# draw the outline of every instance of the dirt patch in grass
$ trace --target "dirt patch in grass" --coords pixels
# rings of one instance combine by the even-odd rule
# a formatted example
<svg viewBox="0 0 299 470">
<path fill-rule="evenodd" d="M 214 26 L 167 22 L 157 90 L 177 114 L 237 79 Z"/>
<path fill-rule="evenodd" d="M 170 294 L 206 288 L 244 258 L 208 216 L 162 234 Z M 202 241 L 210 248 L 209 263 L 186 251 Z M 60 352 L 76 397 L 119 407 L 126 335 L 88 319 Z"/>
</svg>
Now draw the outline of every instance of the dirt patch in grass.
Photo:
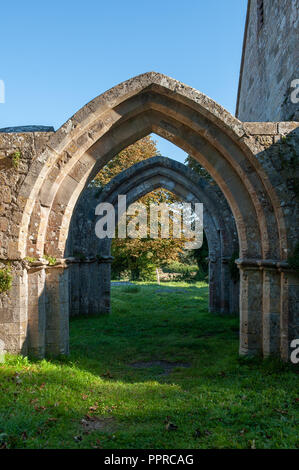
<svg viewBox="0 0 299 470">
<path fill-rule="evenodd" d="M 139 361 L 132 363 L 129 364 L 129 366 L 137 369 L 150 368 L 158 367 L 163 369 L 162 374 L 167 375 L 171 373 L 174 368 L 181 367 L 187 368 L 191 366 L 191 364 L 189 363 L 173 362 L 162 360 L 158 360 L 154 361 L 146 361 L 148 362 Z"/>
<path fill-rule="evenodd" d="M 117 427 L 116 421 L 114 417 L 100 417 L 92 416 L 90 417 L 84 417 L 80 422 L 84 430 L 84 431 L 91 432 L 96 431 L 100 431 L 108 433 L 115 432 L 115 431 Z"/>
</svg>

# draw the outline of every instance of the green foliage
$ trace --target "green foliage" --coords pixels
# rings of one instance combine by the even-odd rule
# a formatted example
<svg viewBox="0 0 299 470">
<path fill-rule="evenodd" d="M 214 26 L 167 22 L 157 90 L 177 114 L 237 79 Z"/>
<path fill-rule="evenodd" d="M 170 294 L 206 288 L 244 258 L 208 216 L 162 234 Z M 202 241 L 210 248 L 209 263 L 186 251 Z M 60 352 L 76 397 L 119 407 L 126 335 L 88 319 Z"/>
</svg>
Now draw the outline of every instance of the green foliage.
<svg viewBox="0 0 299 470">
<path fill-rule="evenodd" d="M 180 261 L 175 261 L 170 263 L 163 266 L 163 271 L 167 273 L 172 273 L 189 274 L 195 272 L 197 272 L 199 268 L 197 265 L 189 265 L 178 262 Z"/>
<path fill-rule="evenodd" d="M 48 260 L 48 262 L 50 266 L 54 266 L 56 264 L 57 260 L 56 258 L 48 255 L 44 255 L 43 257 L 47 262 Z"/>
<path fill-rule="evenodd" d="M 10 157 L 11 157 L 13 165 L 15 169 L 18 169 L 20 162 L 21 156 L 21 152 L 19 151 L 14 151 L 16 152 L 12 153 Z"/>
<path fill-rule="evenodd" d="M 205 179 L 210 182 L 213 182 L 213 179 L 207 170 L 198 162 L 192 157 L 189 154 L 185 161 L 185 164 L 190 168 L 201 176 Z"/>
<path fill-rule="evenodd" d="M 197 272 L 197 273 L 194 279 L 194 280 L 199 281 L 203 281 L 208 282 L 209 279 L 208 270 L 203 269 L 200 265 Z"/>
<path fill-rule="evenodd" d="M 6 292 L 7 291 L 11 288 L 12 284 L 12 277 L 10 268 L 6 268 L 4 269 L 0 269 L 0 293 Z"/>
<path fill-rule="evenodd" d="M 297 242 L 294 250 L 293 254 L 288 257 L 288 263 L 293 270 L 299 271 L 299 242 Z"/>
<path fill-rule="evenodd" d="M 178 255 L 182 250 L 185 240 L 181 239 L 151 239 L 148 232 L 148 239 L 114 239 L 112 245 L 112 254 L 114 258 L 112 265 L 112 277 L 115 279 L 122 277 L 122 273 L 129 272 L 129 279 L 136 280 L 153 281 L 157 278 L 155 271 L 163 262 L 177 259 Z M 99 188 L 99 194 L 105 186 L 113 178 L 126 169 L 137 163 L 152 157 L 158 155 L 156 143 L 149 135 L 129 146 L 118 154 L 108 162 L 96 176 L 92 184 Z M 176 196 L 163 188 L 158 188 L 144 196 L 140 200 L 147 208 L 149 212 L 149 203 L 171 203 L 179 200 Z"/>
<path fill-rule="evenodd" d="M 179 259 L 182 261 L 173 261 L 163 264 L 163 272 L 175 273 L 179 273 L 181 275 L 176 279 L 179 281 L 208 281 L 208 259 L 209 253 L 207 239 L 204 232 L 203 243 L 201 248 L 194 250 L 188 250 L 179 254 Z M 195 261 L 197 265 L 194 264 Z M 196 272 L 196 275 L 193 273 Z"/>
<path fill-rule="evenodd" d="M 239 254 L 238 252 L 234 252 L 231 257 L 229 261 L 229 268 L 231 279 L 235 282 L 239 281 L 240 277 L 240 275 L 238 267 L 236 263 L 234 262 L 239 258 Z"/>
<path fill-rule="evenodd" d="M 157 279 L 156 268 L 155 264 L 150 263 L 146 262 L 144 266 L 142 266 L 138 273 L 138 279 L 136 279 L 140 281 L 155 282 Z"/>
<path fill-rule="evenodd" d="M 185 282 L 191 281 L 197 278 L 197 276 L 199 269 L 197 265 L 191 265 L 180 263 L 179 261 L 175 261 L 173 262 L 168 264 L 164 266 L 163 267 L 163 272 L 168 273 L 177 273 L 178 275 L 175 280 L 178 281 L 187 281 Z"/>
<path fill-rule="evenodd" d="M 202 247 L 195 250 L 192 250 L 191 254 L 197 263 L 198 264 L 199 272 L 200 272 L 207 276 L 208 274 L 208 269 L 209 261 L 208 263 L 209 252 L 207 238 L 205 232 L 204 234 Z"/>
<path fill-rule="evenodd" d="M 156 268 L 161 266 L 164 262 L 176 259 L 181 249 L 181 240 L 171 239 L 114 239 L 112 243 L 112 255 L 114 259 L 112 263 L 112 276 L 115 280 L 120 277 L 122 272 L 126 271 L 130 273 L 129 279 L 134 280 L 154 281 L 156 278 Z"/>
<path fill-rule="evenodd" d="M 111 269 L 111 278 L 112 280 L 116 280 L 129 281 L 131 277 L 131 274 L 129 270 L 127 269 L 121 269 L 121 267 L 113 265 L 113 263 L 112 262 Z"/>
<path fill-rule="evenodd" d="M 238 356 L 238 316 L 212 314 L 208 313 L 208 288 L 206 284 L 168 283 L 162 286 L 138 283 L 139 291 L 132 295 L 123 293 L 123 287 L 112 287 L 112 314 L 88 317 L 83 316 L 70 319 L 71 354 L 62 360 L 18 361 L 16 357 L 6 355 L 6 362 L 0 366 L 0 447 L 36 449 L 71 448 L 91 449 L 98 447 L 105 449 L 161 449 L 250 448 L 255 440 L 255 447 L 264 449 L 295 448 L 298 443 L 298 377 L 295 366 L 283 365 L 278 360 L 258 358 L 247 360 Z M 178 429 L 168 432 L 165 423 L 168 416 Z M 167 361 L 172 367 L 168 371 L 157 361 Z M 83 423 L 91 423 L 88 433 Z M 142 363 L 139 367 L 132 367 L 135 362 Z M 181 367 L 176 363 L 186 364 L 190 367 Z"/>
<path fill-rule="evenodd" d="M 32 257 L 27 256 L 26 258 L 25 256 L 25 260 L 29 262 L 30 263 L 32 263 L 38 260 L 36 259 L 38 258 Z"/>
<path fill-rule="evenodd" d="M 158 153 L 156 143 L 150 136 L 146 136 L 133 144 L 129 146 L 122 151 L 111 159 L 101 170 L 96 176 L 92 184 L 99 187 L 100 192 L 104 186 L 113 178 L 121 172 L 126 169 L 137 163 L 149 158 L 156 156 Z"/>
</svg>

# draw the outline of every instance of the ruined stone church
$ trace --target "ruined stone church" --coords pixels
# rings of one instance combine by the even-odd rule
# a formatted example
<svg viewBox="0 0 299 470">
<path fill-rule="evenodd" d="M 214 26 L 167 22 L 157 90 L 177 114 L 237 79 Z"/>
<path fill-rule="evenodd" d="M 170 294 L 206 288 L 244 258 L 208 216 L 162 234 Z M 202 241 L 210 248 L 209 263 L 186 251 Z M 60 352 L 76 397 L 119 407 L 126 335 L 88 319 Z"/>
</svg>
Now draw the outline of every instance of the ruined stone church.
<svg viewBox="0 0 299 470">
<path fill-rule="evenodd" d="M 248 3 L 243 46 L 236 111 L 236 117 L 242 121 L 299 121 L 299 93 L 294 93 L 294 88 L 299 86 L 299 0 L 249 0 Z M 294 97 L 292 101 L 292 91 Z"/>
<path fill-rule="evenodd" d="M 299 0 L 249 0 L 244 38 L 236 112 L 234 117 L 220 105 L 199 91 L 159 73 L 150 72 L 131 78 L 100 95 L 84 106 L 58 130 L 37 126 L 0 129 L 0 343 L 8 352 L 43 356 L 65 354 L 69 351 L 69 315 L 110 312 L 110 244 L 99 245 L 84 259 L 76 257 L 72 248 L 79 241 L 72 227 L 90 181 L 114 155 L 148 134 L 154 133 L 177 145 L 205 167 L 217 185 L 215 190 L 182 165 L 169 159 L 154 158 L 130 168 L 113 180 L 101 197 L 113 203 L 117 194 L 127 194 L 130 202 L 158 187 L 172 188 L 176 194 L 188 201 L 204 200 L 206 231 L 209 246 L 210 272 L 210 312 L 228 313 L 238 310 L 240 317 L 239 353 L 243 355 L 278 355 L 285 361 L 289 360 L 293 341 L 299 338 L 299 238 L 298 91 L 298 42 Z M 227 264 L 237 247 L 239 256 L 236 260 L 240 275 L 240 284 L 235 287 Z"/>
</svg>

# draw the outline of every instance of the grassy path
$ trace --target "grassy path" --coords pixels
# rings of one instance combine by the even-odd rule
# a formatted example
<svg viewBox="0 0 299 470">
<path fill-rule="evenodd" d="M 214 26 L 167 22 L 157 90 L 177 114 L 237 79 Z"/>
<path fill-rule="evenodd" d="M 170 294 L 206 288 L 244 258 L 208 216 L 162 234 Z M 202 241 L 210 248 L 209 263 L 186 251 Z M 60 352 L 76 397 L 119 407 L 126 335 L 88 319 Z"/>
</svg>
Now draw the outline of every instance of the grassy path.
<svg viewBox="0 0 299 470">
<path fill-rule="evenodd" d="M 207 286 L 200 282 L 192 286 L 182 283 L 169 284 L 160 286 L 144 284 L 138 286 L 112 287 L 113 310 L 110 316 L 72 319 L 71 324 L 71 354 L 68 358 L 54 361 L 32 361 L 19 357 L 9 357 L 5 364 L 0 365 L 0 448 L 257 448 L 298 448 L 298 374 L 295 369 L 273 360 L 246 360 L 238 357 L 238 317 L 207 314 Z"/>
</svg>

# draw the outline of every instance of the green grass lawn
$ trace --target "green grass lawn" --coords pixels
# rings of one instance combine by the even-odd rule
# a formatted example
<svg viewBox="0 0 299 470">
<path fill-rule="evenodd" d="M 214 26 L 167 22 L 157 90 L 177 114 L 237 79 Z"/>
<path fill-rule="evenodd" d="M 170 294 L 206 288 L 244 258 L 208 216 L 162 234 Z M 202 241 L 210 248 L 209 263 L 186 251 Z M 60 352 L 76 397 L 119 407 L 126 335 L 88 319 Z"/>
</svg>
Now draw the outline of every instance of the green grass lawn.
<svg viewBox="0 0 299 470">
<path fill-rule="evenodd" d="M 206 284 L 169 283 L 161 285 L 139 283 L 138 287 L 112 287 L 112 314 L 103 316 L 71 319 L 71 353 L 69 357 L 58 360 L 33 361 L 19 357 L 7 357 L 5 364 L 0 365 L 0 448 L 144 448 L 297 448 L 298 444 L 298 374 L 293 366 L 283 364 L 276 360 L 246 359 L 238 357 L 238 317 L 211 314 L 207 312 L 208 289 Z"/>
</svg>

